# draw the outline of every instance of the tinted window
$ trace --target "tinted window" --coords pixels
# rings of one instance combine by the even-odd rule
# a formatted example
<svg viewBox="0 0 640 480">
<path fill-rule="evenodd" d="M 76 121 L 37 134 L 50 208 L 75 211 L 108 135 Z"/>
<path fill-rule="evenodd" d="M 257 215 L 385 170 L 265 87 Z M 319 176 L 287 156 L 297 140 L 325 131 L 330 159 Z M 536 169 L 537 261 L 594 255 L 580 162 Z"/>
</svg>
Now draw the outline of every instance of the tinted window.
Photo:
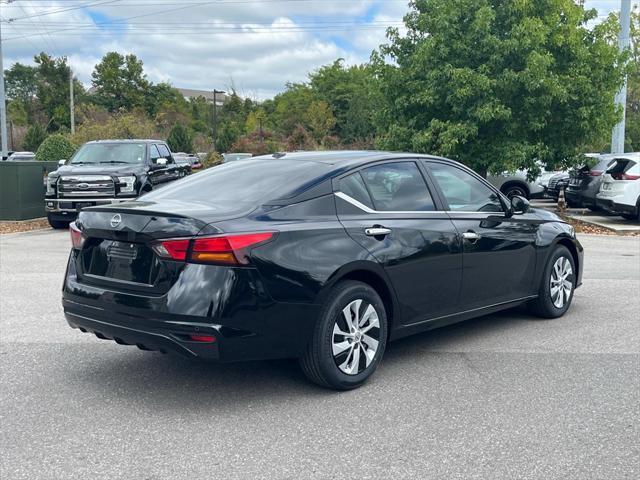
<svg viewBox="0 0 640 480">
<path fill-rule="evenodd" d="M 341 179 L 339 185 L 339 190 L 354 199 L 372 209 L 374 208 L 371 198 L 359 172 L 355 173 Z"/>
<path fill-rule="evenodd" d="M 158 149 L 161 157 L 168 158 L 171 156 L 171 155 L 168 149 L 165 145 L 161 144 L 158 144 Z"/>
<path fill-rule="evenodd" d="M 156 146 L 157 145 L 150 145 L 150 156 L 151 160 L 155 160 L 160 157 L 160 154 Z"/>
<path fill-rule="evenodd" d="M 434 211 L 435 207 L 424 180 L 415 162 L 398 162 L 378 165 L 361 170 L 362 176 L 374 203 L 374 208 L 379 211 Z"/>
<path fill-rule="evenodd" d="M 464 171 L 458 168 L 448 165 L 436 163 L 432 163 L 430 166 L 433 176 L 443 193 L 449 205 L 449 209 L 453 211 L 482 212 L 502 212 L 503 208 L 500 200 L 497 194 L 491 189 L 475 177 Z"/>
<path fill-rule="evenodd" d="M 154 200 L 167 199 L 185 202 L 204 202 L 216 207 L 229 202 L 258 205 L 260 201 L 266 201 L 281 198 L 288 198 L 317 183 L 319 177 L 327 173 L 327 165 L 296 160 L 266 160 L 262 159 L 227 163 L 205 170 L 182 181 L 173 183 L 145 195 L 144 200 Z"/>
</svg>

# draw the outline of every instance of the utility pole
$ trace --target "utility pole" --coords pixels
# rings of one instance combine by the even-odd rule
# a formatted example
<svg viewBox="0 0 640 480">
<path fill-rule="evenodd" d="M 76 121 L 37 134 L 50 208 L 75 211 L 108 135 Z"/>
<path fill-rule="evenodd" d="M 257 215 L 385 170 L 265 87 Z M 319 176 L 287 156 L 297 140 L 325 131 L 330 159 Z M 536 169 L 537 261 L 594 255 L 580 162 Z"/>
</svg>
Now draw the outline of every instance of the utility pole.
<svg viewBox="0 0 640 480">
<path fill-rule="evenodd" d="M 0 131 L 1 141 L 2 159 L 6 158 L 8 154 L 7 139 L 7 129 L 6 106 L 5 90 L 4 71 L 3 63 L 2 40 L 2 21 L 0 21 Z"/>
<path fill-rule="evenodd" d="M 70 74 L 69 78 L 70 84 L 70 119 L 71 135 L 75 134 L 75 126 L 74 103 L 74 94 L 73 73 L 70 67 Z"/>
<path fill-rule="evenodd" d="M 214 151 L 217 152 L 217 94 L 219 93 L 223 94 L 226 92 L 215 89 L 213 91 L 213 143 Z"/>
<path fill-rule="evenodd" d="M 615 99 L 615 103 L 622 108 L 622 120 L 613 128 L 611 146 L 611 153 L 624 153 L 625 133 L 626 100 L 627 94 L 627 79 L 625 75 L 624 85 L 616 95 Z M 620 23 L 620 31 L 618 39 L 619 50 L 623 51 L 630 46 L 630 22 L 631 0 L 621 0 Z"/>
</svg>

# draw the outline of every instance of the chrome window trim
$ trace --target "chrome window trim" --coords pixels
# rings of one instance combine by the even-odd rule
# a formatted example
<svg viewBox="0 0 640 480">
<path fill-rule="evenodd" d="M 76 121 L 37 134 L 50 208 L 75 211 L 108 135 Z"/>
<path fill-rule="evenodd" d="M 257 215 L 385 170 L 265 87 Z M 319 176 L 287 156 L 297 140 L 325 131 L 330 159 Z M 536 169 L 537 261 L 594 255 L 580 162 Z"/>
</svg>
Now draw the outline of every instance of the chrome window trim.
<svg viewBox="0 0 640 480">
<path fill-rule="evenodd" d="M 413 211 L 378 211 L 370 208 L 342 192 L 336 191 L 334 195 L 362 210 L 366 213 L 375 214 L 414 214 L 418 213 L 423 214 L 442 214 L 446 215 L 453 214 L 476 215 L 484 217 L 491 216 L 504 216 L 505 212 L 486 212 L 472 211 L 450 210 L 427 210 L 423 211 L 419 210 Z"/>
<path fill-rule="evenodd" d="M 425 210 L 403 211 L 379 211 L 372 209 L 365 205 L 342 192 L 337 191 L 333 194 L 339 198 L 340 198 L 358 208 L 362 210 L 366 213 L 377 214 L 420 214 L 446 214 L 446 212 L 438 210 Z"/>
</svg>

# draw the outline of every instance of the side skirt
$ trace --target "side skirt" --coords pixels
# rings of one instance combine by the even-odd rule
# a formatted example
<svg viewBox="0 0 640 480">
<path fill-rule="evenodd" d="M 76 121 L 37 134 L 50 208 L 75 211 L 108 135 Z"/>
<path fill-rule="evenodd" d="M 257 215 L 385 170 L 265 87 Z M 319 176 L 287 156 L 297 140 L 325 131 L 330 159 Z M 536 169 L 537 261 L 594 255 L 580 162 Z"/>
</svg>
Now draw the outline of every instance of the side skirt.
<svg viewBox="0 0 640 480">
<path fill-rule="evenodd" d="M 536 295 L 529 296 L 492 305 L 478 308 L 444 316 L 421 321 L 406 325 L 401 326 L 391 332 L 390 341 L 396 340 L 411 335 L 471 319 L 515 307 L 537 297 Z"/>
</svg>

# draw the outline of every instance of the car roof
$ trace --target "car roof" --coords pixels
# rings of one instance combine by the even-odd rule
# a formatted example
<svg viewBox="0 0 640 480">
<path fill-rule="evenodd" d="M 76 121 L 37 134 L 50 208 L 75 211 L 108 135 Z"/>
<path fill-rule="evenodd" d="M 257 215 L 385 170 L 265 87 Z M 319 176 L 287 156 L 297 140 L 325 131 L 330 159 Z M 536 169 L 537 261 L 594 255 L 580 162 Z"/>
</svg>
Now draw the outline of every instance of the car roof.
<svg viewBox="0 0 640 480">
<path fill-rule="evenodd" d="M 374 161 L 411 158 L 423 158 L 443 160 L 454 163 L 454 161 L 435 156 L 422 154 L 378 151 L 338 150 L 336 151 L 310 151 L 284 152 L 254 157 L 250 160 L 265 160 L 277 158 L 281 160 L 304 161 L 325 164 L 329 166 L 334 166 L 339 168 L 354 167 Z"/>
<path fill-rule="evenodd" d="M 89 144 L 112 143 L 167 143 L 163 140 L 147 139 L 106 139 L 102 140 L 94 140 L 85 143 Z"/>
</svg>

